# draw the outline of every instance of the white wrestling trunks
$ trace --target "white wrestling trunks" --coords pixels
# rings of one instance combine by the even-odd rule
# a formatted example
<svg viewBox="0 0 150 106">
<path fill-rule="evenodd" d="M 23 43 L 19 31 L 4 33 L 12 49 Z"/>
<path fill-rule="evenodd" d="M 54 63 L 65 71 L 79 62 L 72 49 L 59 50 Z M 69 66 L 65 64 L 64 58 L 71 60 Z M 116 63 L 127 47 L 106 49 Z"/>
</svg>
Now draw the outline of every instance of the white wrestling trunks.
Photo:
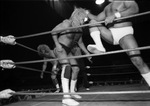
<svg viewBox="0 0 150 106">
<path fill-rule="evenodd" d="M 111 32 L 114 40 L 113 44 L 116 45 L 120 44 L 119 43 L 119 40 L 125 36 L 129 34 L 133 34 L 134 32 L 133 27 L 131 26 L 126 26 L 128 27 L 114 28 L 109 28 L 109 29 Z"/>
</svg>

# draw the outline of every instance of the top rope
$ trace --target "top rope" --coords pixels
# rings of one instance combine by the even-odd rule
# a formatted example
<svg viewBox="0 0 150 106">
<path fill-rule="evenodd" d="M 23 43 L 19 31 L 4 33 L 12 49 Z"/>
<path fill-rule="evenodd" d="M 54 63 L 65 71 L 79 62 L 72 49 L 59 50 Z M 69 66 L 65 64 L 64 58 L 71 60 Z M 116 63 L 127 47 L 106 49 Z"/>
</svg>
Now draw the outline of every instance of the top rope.
<svg viewBox="0 0 150 106">
<path fill-rule="evenodd" d="M 100 24 L 105 23 L 105 21 L 101 21 L 99 22 L 93 23 L 81 25 L 76 27 L 72 27 L 66 28 L 60 30 L 52 31 L 48 31 L 34 34 L 27 35 L 19 37 L 16 37 L 16 39 L 20 39 L 32 37 L 44 35 L 46 34 L 57 33 L 67 30 L 70 30 L 80 28 L 89 26 L 93 25 L 91 26 L 95 25 L 95 26 Z M 122 20 L 131 18 L 140 16 L 150 14 L 150 11 L 145 12 L 141 13 L 128 16 L 115 19 L 114 21 Z"/>
</svg>

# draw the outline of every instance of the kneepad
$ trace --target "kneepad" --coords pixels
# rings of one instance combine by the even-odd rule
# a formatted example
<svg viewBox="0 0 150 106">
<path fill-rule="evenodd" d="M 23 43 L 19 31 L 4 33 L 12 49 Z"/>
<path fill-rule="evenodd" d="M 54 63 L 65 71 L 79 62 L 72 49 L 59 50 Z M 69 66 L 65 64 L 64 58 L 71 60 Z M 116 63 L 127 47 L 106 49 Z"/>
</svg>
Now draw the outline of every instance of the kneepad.
<svg viewBox="0 0 150 106">
<path fill-rule="evenodd" d="M 70 65 L 66 65 L 64 69 L 64 76 L 63 74 L 64 78 L 65 78 L 69 79 L 71 75 L 71 66 Z"/>
<path fill-rule="evenodd" d="M 131 58 L 136 57 L 140 57 L 142 55 L 140 54 L 133 54 L 128 56 Z"/>
</svg>

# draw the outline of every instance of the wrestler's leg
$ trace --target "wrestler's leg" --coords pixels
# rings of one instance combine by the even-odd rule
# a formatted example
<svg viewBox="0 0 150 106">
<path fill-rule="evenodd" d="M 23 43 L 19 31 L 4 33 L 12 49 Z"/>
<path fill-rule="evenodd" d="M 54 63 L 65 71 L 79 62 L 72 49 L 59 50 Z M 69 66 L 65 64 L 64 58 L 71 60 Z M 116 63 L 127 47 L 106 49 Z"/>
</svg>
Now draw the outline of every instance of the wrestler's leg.
<svg viewBox="0 0 150 106">
<path fill-rule="evenodd" d="M 98 27 L 101 33 L 101 35 L 102 39 L 103 39 L 107 42 L 111 44 L 113 44 L 114 40 L 112 36 L 112 34 L 110 30 L 103 26 L 99 26 L 101 27 Z"/>
<path fill-rule="evenodd" d="M 51 73 L 51 78 L 53 83 L 57 90 L 54 92 L 57 92 L 55 93 L 60 92 L 60 88 L 57 78 L 57 70 L 53 70 L 52 75 Z"/>
<path fill-rule="evenodd" d="M 87 47 L 88 50 L 92 53 L 102 53 L 106 51 L 102 43 L 101 38 L 101 33 L 97 26 L 93 26 L 89 28 L 91 38 L 92 38 L 95 44 L 89 44 Z M 95 20 L 91 20 L 90 24 L 91 23 L 95 23 L 96 21 Z"/>
<path fill-rule="evenodd" d="M 132 62 L 137 68 L 140 72 L 141 74 L 148 84 L 150 87 L 150 70 L 146 63 L 145 63 L 140 55 L 140 51 L 138 50 L 134 51 L 127 52 L 127 53 L 129 56 Z M 132 34 L 128 34 L 130 35 L 124 36 L 124 37 L 120 39 L 119 43 L 122 48 L 125 49 L 133 49 L 138 47 L 138 45 L 133 35 Z"/>
<path fill-rule="evenodd" d="M 99 26 L 98 28 L 99 28 L 100 31 L 100 34 L 99 37 L 100 37 L 105 40 L 107 42 L 111 44 L 113 44 L 113 37 L 112 37 L 111 31 L 105 27 L 103 26 Z M 90 47 L 90 52 L 95 53 L 96 54 L 101 52 L 98 49 L 94 49 L 96 47 L 92 46 L 92 48 Z M 99 38 L 96 38 L 99 39 Z M 101 41 L 100 41 L 101 42 Z M 96 45 L 95 46 L 96 46 Z M 93 49 L 92 48 L 93 48 Z M 104 49 L 105 49 L 105 48 Z M 88 49 L 89 50 L 89 49 Z M 105 51 L 106 51 L 106 50 Z"/>
<path fill-rule="evenodd" d="M 64 93 L 69 93 L 69 80 L 71 76 L 71 67 L 69 63 L 69 61 L 64 59 L 65 60 L 59 60 L 59 62 L 62 66 L 61 77 L 62 89 Z M 55 51 L 57 58 L 63 58 L 67 57 L 67 54 L 65 50 L 64 49 L 60 52 L 55 49 Z M 70 95 L 64 95 L 64 97 L 70 97 Z"/>
<path fill-rule="evenodd" d="M 63 93 L 69 93 L 70 92 L 69 89 L 69 80 L 71 76 L 71 68 L 70 64 L 68 60 L 62 59 L 64 60 L 61 60 L 59 61 L 62 66 L 61 79 Z M 63 104 L 72 105 L 78 105 L 80 104 L 76 101 L 72 99 L 71 99 L 70 95 L 63 95 L 64 99 L 63 97 L 62 102 Z M 63 58 L 68 57 L 66 52 L 63 48 L 63 51 L 60 52 L 56 51 L 57 55 L 56 54 L 57 58 Z"/>
<path fill-rule="evenodd" d="M 79 68 L 77 61 L 75 59 L 71 59 L 69 60 L 72 67 L 72 73 L 70 87 L 70 92 L 72 93 L 76 92 L 75 91 L 77 80 L 78 74 L 80 69 Z M 83 98 L 81 96 L 77 95 L 70 95 L 74 98 L 78 98 L 77 99 Z M 72 54 L 68 55 L 71 56 L 72 56 Z"/>
</svg>

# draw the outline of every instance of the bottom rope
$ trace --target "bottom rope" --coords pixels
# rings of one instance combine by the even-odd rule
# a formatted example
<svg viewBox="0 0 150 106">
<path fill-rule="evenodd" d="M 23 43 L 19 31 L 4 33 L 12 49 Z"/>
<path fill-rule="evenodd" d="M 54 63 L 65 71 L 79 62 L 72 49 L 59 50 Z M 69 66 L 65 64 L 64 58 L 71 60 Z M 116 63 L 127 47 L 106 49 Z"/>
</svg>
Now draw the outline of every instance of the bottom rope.
<svg viewBox="0 0 150 106">
<path fill-rule="evenodd" d="M 84 95 L 103 95 L 101 94 L 106 95 L 110 94 L 108 95 L 115 94 L 137 94 L 150 93 L 150 90 L 142 90 L 138 91 L 113 91 L 99 92 L 83 92 L 69 93 L 24 93 L 20 92 L 12 93 L 14 95 L 71 95 L 75 94 Z"/>
</svg>

